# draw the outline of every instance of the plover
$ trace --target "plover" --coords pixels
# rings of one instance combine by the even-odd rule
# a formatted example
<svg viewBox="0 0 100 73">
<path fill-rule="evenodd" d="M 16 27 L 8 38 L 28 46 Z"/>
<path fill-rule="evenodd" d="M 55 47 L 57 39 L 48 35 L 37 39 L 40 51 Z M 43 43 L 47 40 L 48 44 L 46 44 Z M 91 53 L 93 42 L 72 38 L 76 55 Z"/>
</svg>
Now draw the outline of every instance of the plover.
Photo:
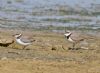
<svg viewBox="0 0 100 73">
<path fill-rule="evenodd" d="M 23 49 L 27 46 L 32 44 L 33 41 L 36 41 L 34 40 L 32 40 L 25 38 L 22 37 L 22 34 L 15 34 L 14 36 L 16 40 L 16 41 L 18 44 L 23 45 Z"/>
<path fill-rule="evenodd" d="M 73 44 L 73 48 L 71 49 L 75 49 L 75 45 L 85 40 L 86 39 L 82 37 L 77 34 L 75 36 L 73 33 L 69 31 L 67 31 L 64 35 L 66 36 L 64 37 L 68 39 L 67 40 Z"/>
</svg>

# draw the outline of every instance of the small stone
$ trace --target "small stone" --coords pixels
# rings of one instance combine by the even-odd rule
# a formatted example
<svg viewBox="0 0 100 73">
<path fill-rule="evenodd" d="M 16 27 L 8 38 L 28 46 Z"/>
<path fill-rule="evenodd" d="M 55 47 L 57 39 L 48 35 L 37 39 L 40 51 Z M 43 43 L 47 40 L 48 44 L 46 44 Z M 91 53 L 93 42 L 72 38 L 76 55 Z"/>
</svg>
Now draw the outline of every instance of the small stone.
<svg viewBox="0 0 100 73">
<path fill-rule="evenodd" d="M 7 57 L 2 57 L 1 60 L 7 60 Z"/>
<path fill-rule="evenodd" d="M 56 47 L 52 47 L 51 51 L 52 50 L 56 50 Z"/>
</svg>

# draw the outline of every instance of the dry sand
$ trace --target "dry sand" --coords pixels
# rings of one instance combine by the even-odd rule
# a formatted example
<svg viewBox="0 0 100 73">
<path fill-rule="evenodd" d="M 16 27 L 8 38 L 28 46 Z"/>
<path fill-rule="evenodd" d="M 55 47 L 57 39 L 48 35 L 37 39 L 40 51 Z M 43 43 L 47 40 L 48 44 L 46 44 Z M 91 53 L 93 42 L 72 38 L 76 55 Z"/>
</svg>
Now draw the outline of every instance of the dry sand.
<svg viewBox="0 0 100 73">
<path fill-rule="evenodd" d="M 88 48 L 90 49 L 86 50 L 82 49 L 76 50 L 68 50 L 68 46 L 69 47 L 72 45 L 66 41 L 63 35 L 64 34 L 58 33 L 45 32 L 37 31 L 30 31 L 32 32 L 25 30 L 27 31 L 15 30 L 0 30 L 0 39 L 8 39 L 8 40 L 12 38 L 13 39 L 12 35 L 15 33 L 19 33 L 19 32 L 23 34 L 24 35 L 30 35 L 31 37 L 32 38 L 36 40 L 32 45 L 28 46 L 24 49 L 22 49 L 22 46 L 16 43 L 16 42 L 7 47 L 0 46 L 0 73 L 100 73 L 100 38 L 95 36 L 94 35 L 94 39 L 96 37 L 97 38 L 92 40 L 86 41 L 89 43 Z"/>
</svg>

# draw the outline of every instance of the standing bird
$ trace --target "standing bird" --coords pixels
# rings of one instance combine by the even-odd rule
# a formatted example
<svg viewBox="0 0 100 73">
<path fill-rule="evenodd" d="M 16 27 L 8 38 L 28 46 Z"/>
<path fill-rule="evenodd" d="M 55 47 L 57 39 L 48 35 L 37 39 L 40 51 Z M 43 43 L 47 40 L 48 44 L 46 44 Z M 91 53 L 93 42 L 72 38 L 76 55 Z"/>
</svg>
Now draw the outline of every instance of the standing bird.
<svg viewBox="0 0 100 73">
<path fill-rule="evenodd" d="M 21 45 L 23 45 L 23 49 L 27 46 L 33 44 L 31 43 L 35 41 L 36 40 L 32 40 L 25 38 L 22 37 L 22 34 L 15 34 L 14 36 L 16 40 L 17 43 Z"/>
<path fill-rule="evenodd" d="M 75 36 L 72 32 L 68 31 L 64 34 L 66 36 L 64 37 L 68 39 L 67 40 L 73 44 L 73 48 L 71 49 L 75 49 L 75 46 L 76 44 L 81 42 L 85 40 L 85 38 L 83 38 L 77 34 Z"/>
</svg>

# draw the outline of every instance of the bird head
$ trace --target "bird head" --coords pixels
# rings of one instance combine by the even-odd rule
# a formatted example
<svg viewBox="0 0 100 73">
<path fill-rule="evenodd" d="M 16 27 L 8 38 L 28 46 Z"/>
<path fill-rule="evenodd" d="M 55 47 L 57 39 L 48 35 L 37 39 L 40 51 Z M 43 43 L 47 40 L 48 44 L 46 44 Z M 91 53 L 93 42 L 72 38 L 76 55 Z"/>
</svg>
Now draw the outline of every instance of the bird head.
<svg viewBox="0 0 100 73">
<path fill-rule="evenodd" d="M 71 35 L 73 33 L 69 31 L 65 31 L 67 32 L 64 34 L 66 37 Z"/>
<path fill-rule="evenodd" d="M 18 38 L 22 36 L 22 34 L 17 34 L 13 35 L 15 38 Z"/>
</svg>

